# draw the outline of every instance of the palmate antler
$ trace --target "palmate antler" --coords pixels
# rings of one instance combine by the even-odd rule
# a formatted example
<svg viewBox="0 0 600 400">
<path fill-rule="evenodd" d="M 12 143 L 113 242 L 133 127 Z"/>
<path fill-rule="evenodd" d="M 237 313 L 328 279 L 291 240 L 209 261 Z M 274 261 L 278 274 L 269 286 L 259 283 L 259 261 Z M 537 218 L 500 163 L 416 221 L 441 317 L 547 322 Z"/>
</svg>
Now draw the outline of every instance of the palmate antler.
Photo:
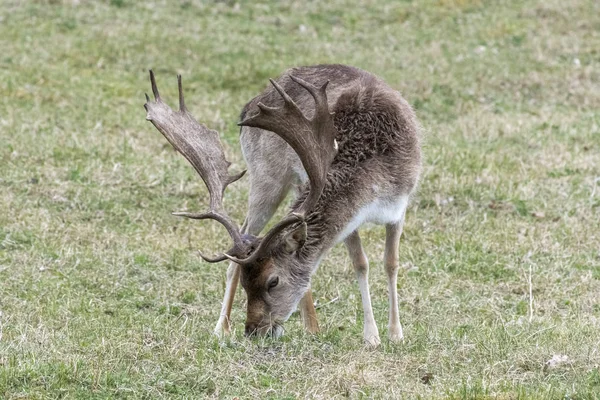
<svg viewBox="0 0 600 400">
<path fill-rule="evenodd" d="M 270 79 L 271 83 L 284 100 L 284 105 L 280 108 L 272 108 L 258 102 L 259 113 L 248 118 L 238 124 L 268 130 L 278 135 L 289 144 L 298 155 L 307 173 L 310 184 L 310 190 L 304 201 L 296 211 L 288 216 L 271 230 L 260 243 L 257 249 L 246 259 L 231 259 L 240 264 L 249 264 L 262 256 L 278 233 L 288 226 L 303 220 L 307 212 L 315 206 L 320 197 L 325 185 L 326 177 L 337 150 L 337 146 L 335 140 L 336 132 L 328 105 L 326 91 L 329 81 L 325 82 L 321 87 L 317 87 L 299 78 L 290 75 L 291 79 L 309 92 L 315 101 L 315 112 L 312 119 L 307 118 L 293 100 L 276 81 Z"/>
<path fill-rule="evenodd" d="M 258 102 L 259 113 L 242 121 L 237 125 L 261 128 L 275 133 L 287 142 L 298 155 L 307 173 L 310 183 L 310 192 L 303 203 L 296 212 L 303 215 L 315 205 L 321 194 L 325 184 L 327 173 L 336 153 L 336 147 L 335 140 L 336 132 L 328 105 L 326 91 L 329 81 L 325 82 L 321 87 L 317 87 L 297 77 L 289 76 L 292 80 L 307 90 L 315 100 L 315 114 L 311 120 L 306 117 L 297 105 L 277 82 L 271 79 L 271 83 L 284 100 L 284 106 L 280 108 L 272 108 Z"/>
<path fill-rule="evenodd" d="M 258 247 L 246 258 L 238 258 L 247 252 L 248 243 L 244 241 L 238 227 L 225 212 L 222 205 L 223 194 L 226 186 L 242 177 L 245 171 L 231 177 L 227 171 L 230 164 L 225 158 L 218 133 L 197 122 L 185 107 L 181 79 L 178 74 L 180 111 L 174 111 L 161 100 L 152 70 L 150 78 L 155 101 L 153 103 L 146 94 L 147 101 L 144 106 L 147 112 L 147 118 L 165 137 L 192 165 L 202 178 L 208 189 L 210 197 L 210 211 L 205 213 L 194 213 L 180 212 L 173 215 L 196 219 L 214 219 L 226 228 L 234 243 L 228 252 L 214 258 L 201 257 L 208 262 L 217 262 L 229 259 L 241 265 L 250 264 L 264 256 L 274 238 L 288 226 L 303 221 L 305 215 L 317 202 L 325 185 L 326 176 L 336 152 L 335 139 L 336 132 L 333 123 L 332 115 L 329 111 L 326 93 L 327 82 L 319 88 L 298 78 L 290 76 L 292 80 L 307 90 L 315 100 L 315 113 L 313 119 L 308 119 L 296 104 L 276 81 L 269 80 L 284 100 L 283 108 L 272 108 L 259 103 L 259 113 L 244 120 L 238 125 L 256 127 L 274 132 L 285 140 L 298 155 L 306 171 L 310 181 L 310 191 L 300 207 L 277 224 L 262 238 L 258 240 Z"/>
<path fill-rule="evenodd" d="M 246 171 L 230 176 L 227 171 L 230 164 L 225 158 L 223 149 L 218 133 L 197 122 L 187 110 L 184 101 L 181 78 L 178 74 L 179 102 L 179 111 L 174 111 L 162 101 L 156 83 L 153 71 L 150 69 L 150 79 L 155 101 L 151 101 L 147 94 L 145 108 L 147 112 L 146 119 L 150 121 L 179 152 L 186 158 L 199 174 L 208 188 L 210 199 L 210 211 L 205 213 L 196 213 L 178 212 L 173 215 L 196 219 L 212 219 L 217 221 L 225 227 L 232 239 L 234 244 L 228 253 L 234 255 L 240 255 L 245 253 L 246 248 L 238 227 L 224 211 L 222 204 L 223 194 L 226 186 L 242 177 Z M 227 256 L 223 254 L 215 258 L 208 258 L 201 254 L 202 258 L 208 262 L 216 262 L 226 260 Z"/>
</svg>

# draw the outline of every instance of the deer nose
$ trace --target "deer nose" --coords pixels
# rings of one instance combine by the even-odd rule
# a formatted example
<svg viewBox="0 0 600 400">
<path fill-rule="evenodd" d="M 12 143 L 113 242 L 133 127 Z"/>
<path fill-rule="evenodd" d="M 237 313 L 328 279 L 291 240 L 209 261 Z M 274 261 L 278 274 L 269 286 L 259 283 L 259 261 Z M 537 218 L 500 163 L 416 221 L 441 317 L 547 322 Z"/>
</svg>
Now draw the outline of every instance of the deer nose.
<svg viewBox="0 0 600 400">
<path fill-rule="evenodd" d="M 245 327 L 245 336 L 254 336 L 256 333 L 256 324 L 251 323 L 247 323 Z"/>
</svg>

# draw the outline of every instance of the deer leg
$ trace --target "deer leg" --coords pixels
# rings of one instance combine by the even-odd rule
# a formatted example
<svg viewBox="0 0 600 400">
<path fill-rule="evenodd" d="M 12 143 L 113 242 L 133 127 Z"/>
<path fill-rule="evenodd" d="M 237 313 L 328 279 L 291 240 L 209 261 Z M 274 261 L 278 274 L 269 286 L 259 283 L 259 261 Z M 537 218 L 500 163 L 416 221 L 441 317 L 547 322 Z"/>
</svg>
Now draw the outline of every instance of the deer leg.
<svg viewBox="0 0 600 400">
<path fill-rule="evenodd" d="M 350 255 L 357 278 L 362 301 L 364 316 L 364 328 L 363 333 L 365 342 L 372 346 L 379 346 L 380 340 L 378 329 L 374 317 L 371 303 L 371 299 L 369 290 L 368 275 L 369 267 L 368 260 L 362 246 L 358 231 L 355 231 L 345 239 L 345 244 Z"/>
<path fill-rule="evenodd" d="M 224 335 L 228 335 L 230 332 L 230 315 L 236 290 L 239 282 L 240 268 L 238 264 L 231 262 L 228 267 L 226 278 L 226 287 L 223 301 L 220 316 L 214 330 L 214 334 L 220 337 Z"/>
<path fill-rule="evenodd" d="M 389 337 L 392 342 L 398 342 L 403 340 L 403 331 L 399 319 L 397 288 L 397 275 L 399 267 L 398 252 L 399 241 L 402 232 L 404 217 L 399 222 L 386 225 L 386 239 L 384 257 L 384 262 L 388 280 L 389 306 L 389 320 L 388 331 Z"/>
<path fill-rule="evenodd" d="M 310 287 L 301 300 L 300 305 L 300 311 L 301 315 L 305 328 L 309 333 L 314 334 L 319 333 L 319 328 L 318 321 L 312 295 Z"/>
</svg>

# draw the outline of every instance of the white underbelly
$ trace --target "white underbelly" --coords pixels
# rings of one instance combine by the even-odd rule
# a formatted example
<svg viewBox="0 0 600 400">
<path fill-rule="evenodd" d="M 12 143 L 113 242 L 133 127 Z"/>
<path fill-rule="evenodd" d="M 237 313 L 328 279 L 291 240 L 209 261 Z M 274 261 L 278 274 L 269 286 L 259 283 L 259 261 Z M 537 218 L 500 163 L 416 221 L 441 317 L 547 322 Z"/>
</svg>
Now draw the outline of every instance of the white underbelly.
<svg viewBox="0 0 600 400">
<path fill-rule="evenodd" d="M 353 218 L 344 228 L 337 237 L 336 243 L 343 240 L 354 231 L 360 227 L 363 223 L 388 224 L 394 223 L 399 221 L 403 218 L 408 202 L 408 196 L 401 196 L 394 199 L 378 199 L 360 209 L 358 213 Z"/>
</svg>

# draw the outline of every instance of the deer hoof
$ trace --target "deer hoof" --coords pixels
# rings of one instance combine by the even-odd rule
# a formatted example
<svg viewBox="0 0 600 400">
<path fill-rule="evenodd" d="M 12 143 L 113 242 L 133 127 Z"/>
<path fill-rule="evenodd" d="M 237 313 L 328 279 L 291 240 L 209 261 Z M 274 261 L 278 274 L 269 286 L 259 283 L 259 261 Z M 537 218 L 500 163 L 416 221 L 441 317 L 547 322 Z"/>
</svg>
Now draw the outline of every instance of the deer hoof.
<svg viewBox="0 0 600 400">
<path fill-rule="evenodd" d="M 222 321 L 218 321 L 218 322 L 214 329 L 213 334 L 219 338 L 228 337 L 231 333 L 230 327 L 228 323 Z"/>
<path fill-rule="evenodd" d="M 391 327 L 389 331 L 389 337 L 390 341 L 394 343 L 398 343 L 403 342 L 404 338 L 402 328 L 400 327 Z"/>
<path fill-rule="evenodd" d="M 375 348 L 379 346 L 381 343 L 381 341 L 378 335 L 368 335 L 370 336 L 365 335 L 364 338 L 366 345 L 371 348 Z"/>
</svg>

